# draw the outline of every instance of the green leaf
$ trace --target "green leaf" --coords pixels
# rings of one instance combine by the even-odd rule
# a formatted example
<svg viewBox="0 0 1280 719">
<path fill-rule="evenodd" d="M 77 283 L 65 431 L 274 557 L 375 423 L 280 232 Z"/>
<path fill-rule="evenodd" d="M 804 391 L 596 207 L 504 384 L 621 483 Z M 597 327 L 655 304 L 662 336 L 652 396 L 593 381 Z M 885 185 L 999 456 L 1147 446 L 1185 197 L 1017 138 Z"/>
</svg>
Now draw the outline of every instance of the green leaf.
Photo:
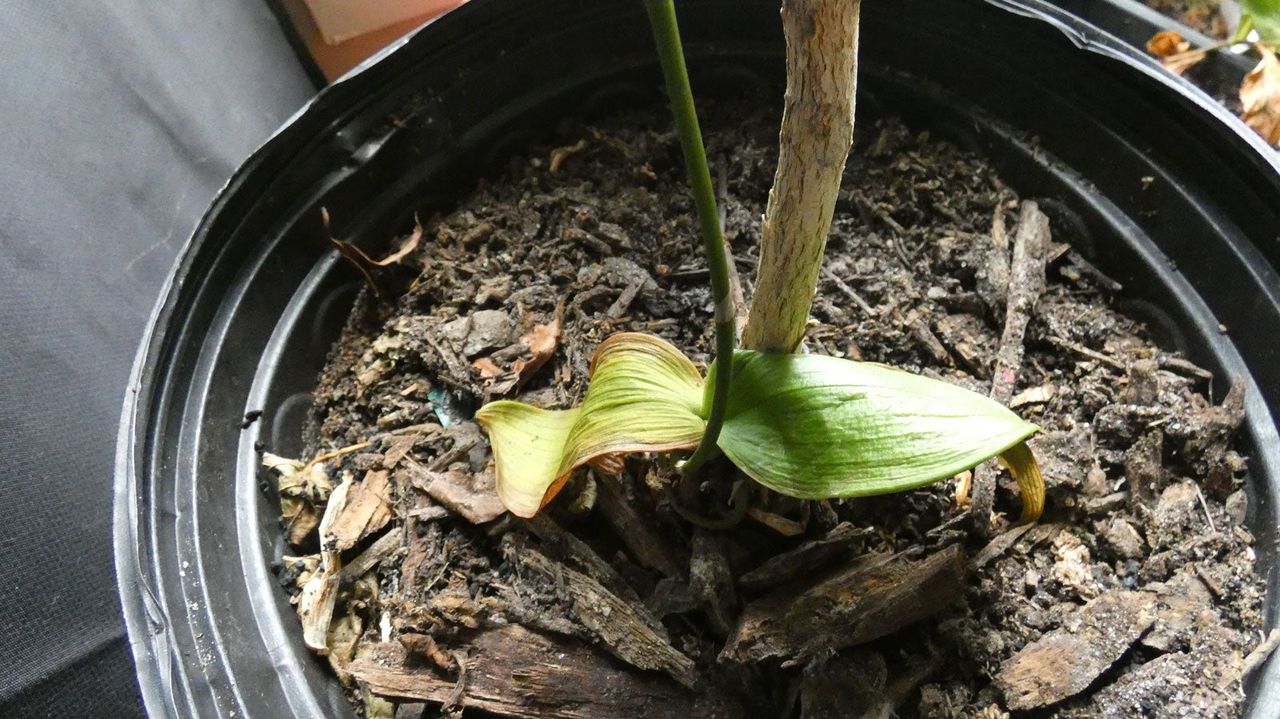
<svg viewBox="0 0 1280 719">
<path fill-rule="evenodd" d="M 737 351 L 734 358 L 734 380 L 719 446 L 749 477 L 780 494 L 809 499 L 876 495 L 912 489 L 952 476 L 1018 445 L 1039 429 L 1000 404 L 981 395 L 953 385 L 884 366 L 817 355 L 779 354 Z M 1025 457 L 1018 455 L 1026 477 Z"/>
<path fill-rule="evenodd" d="M 1262 42 L 1272 46 L 1280 45 L 1280 0 L 1241 0 L 1240 4 L 1243 10 L 1252 20 L 1254 29 L 1258 30 Z"/>
<path fill-rule="evenodd" d="M 601 343 L 590 364 L 590 384 L 581 407 L 568 410 L 547 410 L 512 401 L 491 402 L 476 413 L 476 418 L 488 432 L 495 456 L 497 494 L 507 508 L 518 516 L 531 517 L 555 496 L 575 468 L 608 455 L 632 452 L 655 452 L 694 448 L 705 430 L 703 411 L 703 381 L 694 365 L 672 345 L 654 336 L 637 333 L 619 333 Z"/>
</svg>

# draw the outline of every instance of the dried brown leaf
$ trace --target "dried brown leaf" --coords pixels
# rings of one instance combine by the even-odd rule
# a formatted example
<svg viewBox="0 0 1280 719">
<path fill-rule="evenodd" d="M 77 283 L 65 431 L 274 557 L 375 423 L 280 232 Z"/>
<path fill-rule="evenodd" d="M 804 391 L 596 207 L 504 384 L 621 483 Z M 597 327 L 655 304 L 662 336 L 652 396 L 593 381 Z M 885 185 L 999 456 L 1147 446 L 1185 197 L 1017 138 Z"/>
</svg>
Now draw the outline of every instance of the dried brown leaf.
<svg viewBox="0 0 1280 719">
<path fill-rule="evenodd" d="M 1163 58 L 1188 51 L 1191 47 L 1189 41 L 1185 40 L 1178 31 L 1170 30 L 1159 31 L 1149 39 L 1146 45 L 1147 51 L 1153 55 Z"/>
<path fill-rule="evenodd" d="M 282 520 L 286 523 L 287 540 L 294 546 L 302 545 L 319 524 L 324 503 L 328 501 L 333 485 L 321 463 L 305 463 L 264 452 L 262 462 L 263 466 L 277 473 Z"/>
<path fill-rule="evenodd" d="M 424 228 L 415 216 L 415 228 L 394 252 L 379 260 L 375 260 L 353 244 L 337 239 L 332 235 L 330 227 L 330 217 L 326 208 L 321 208 L 321 217 L 324 230 L 331 243 L 340 254 L 359 271 L 371 291 L 376 297 L 381 295 L 381 289 L 373 275 L 373 269 L 389 266 L 396 263 L 414 251 L 419 245 L 424 234 Z"/>
<path fill-rule="evenodd" d="M 587 144 L 585 139 L 580 139 L 578 142 L 572 145 L 555 148 L 550 152 L 549 161 L 549 172 L 556 173 L 567 159 L 577 154 L 586 148 Z"/>
<path fill-rule="evenodd" d="M 553 357 L 558 347 L 563 323 L 564 303 L 562 299 L 557 305 L 552 321 L 546 324 L 539 324 L 520 338 L 520 342 L 527 348 L 531 356 L 517 360 L 512 367 L 517 377 L 517 385 L 523 385 Z"/>
<path fill-rule="evenodd" d="M 415 225 L 414 229 L 409 236 L 405 238 L 398 249 L 389 255 L 380 260 L 370 261 L 376 266 L 385 267 L 395 263 L 407 256 L 417 248 L 424 234 L 424 228 L 415 215 Z"/>
<path fill-rule="evenodd" d="M 488 379 L 497 377 L 503 375 L 503 370 L 494 363 L 492 359 L 488 357 L 482 357 L 472 361 L 472 367 L 484 378 Z"/>
<path fill-rule="evenodd" d="M 1258 65 L 1244 78 L 1240 88 L 1239 95 L 1242 105 L 1242 119 L 1272 145 L 1280 144 L 1280 63 L 1274 50 L 1260 44 L 1255 46 L 1262 58 Z"/>
</svg>

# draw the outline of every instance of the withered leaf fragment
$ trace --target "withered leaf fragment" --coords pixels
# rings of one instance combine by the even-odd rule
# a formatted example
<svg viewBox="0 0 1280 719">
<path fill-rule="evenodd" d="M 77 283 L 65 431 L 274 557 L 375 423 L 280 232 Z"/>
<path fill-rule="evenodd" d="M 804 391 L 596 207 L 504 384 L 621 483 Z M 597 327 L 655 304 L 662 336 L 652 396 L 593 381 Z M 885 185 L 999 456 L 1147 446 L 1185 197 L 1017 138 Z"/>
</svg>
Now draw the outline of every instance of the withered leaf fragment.
<svg viewBox="0 0 1280 719">
<path fill-rule="evenodd" d="M 1244 78 L 1238 94 L 1242 104 L 1242 119 L 1271 145 L 1280 144 L 1280 63 L 1274 50 L 1261 44 L 1255 46 L 1262 58 L 1258 65 Z"/>
<path fill-rule="evenodd" d="M 399 248 L 380 260 L 375 260 L 353 244 L 338 239 L 332 235 L 330 228 L 330 217 L 326 208 L 321 208 L 321 217 L 324 230 L 334 248 L 360 272 L 368 287 L 375 297 L 381 296 L 381 289 L 373 275 L 373 268 L 385 267 L 395 264 L 414 251 L 418 246 L 424 233 L 424 228 L 415 216 L 415 228 L 401 244 Z"/>
<path fill-rule="evenodd" d="M 1146 45 L 1147 52 L 1161 58 L 1168 57 L 1175 54 L 1185 52 L 1190 49 L 1190 43 L 1183 38 L 1176 30 L 1164 30 L 1158 32 L 1149 39 Z"/>
<path fill-rule="evenodd" d="M 563 322 L 564 304 L 563 299 L 556 307 L 553 319 L 548 324 L 538 324 L 520 338 L 520 342 L 527 348 L 531 355 L 528 359 L 522 358 L 514 363 L 513 370 L 517 377 L 517 385 L 522 386 L 554 356 L 559 344 Z"/>
<path fill-rule="evenodd" d="M 286 526 L 286 536 L 290 544 L 296 546 L 301 545 L 319 524 L 323 507 L 333 489 L 333 485 L 322 463 L 309 464 L 269 453 L 263 453 L 262 466 L 277 473 L 282 519 Z"/>
</svg>

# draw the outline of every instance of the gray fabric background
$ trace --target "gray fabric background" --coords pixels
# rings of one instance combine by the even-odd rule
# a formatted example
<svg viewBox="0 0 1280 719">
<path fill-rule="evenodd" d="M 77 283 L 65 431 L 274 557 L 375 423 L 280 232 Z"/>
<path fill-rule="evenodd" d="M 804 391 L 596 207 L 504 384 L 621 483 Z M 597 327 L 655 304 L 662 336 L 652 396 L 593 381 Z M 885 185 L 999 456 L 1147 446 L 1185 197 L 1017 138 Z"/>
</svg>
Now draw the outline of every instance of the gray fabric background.
<svg viewBox="0 0 1280 719">
<path fill-rule="evenodd" d="M 164 276 L 207 204 L 237 165 L 314 92 L 265 0 L 117 0 L 96 3 L 61 0 L 7 0 L 0 9 L 0 559 L 0 717 L 130 717 L 141 713 L 131 658 L 117 599 L 111 547 L 111 493 L 114 446 L 124 387 L 136 347 Z"/>
</svg>

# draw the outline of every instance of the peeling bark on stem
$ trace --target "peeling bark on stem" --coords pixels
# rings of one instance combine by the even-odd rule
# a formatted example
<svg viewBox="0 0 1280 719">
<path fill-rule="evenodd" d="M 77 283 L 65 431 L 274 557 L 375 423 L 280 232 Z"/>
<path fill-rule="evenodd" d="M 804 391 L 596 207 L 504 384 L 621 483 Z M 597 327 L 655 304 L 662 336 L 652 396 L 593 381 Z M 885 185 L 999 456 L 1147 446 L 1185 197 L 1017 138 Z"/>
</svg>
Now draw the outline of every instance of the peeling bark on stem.
<svg viewBox="0 0 1280 719">
<path fill-rule="evenodd" d="M 779 160 L 764 219 L 761 242 L 761 256 L 747 325 L 743 333 L 743 347 L 766 351 L 793 352 L 803 339 L 843 171 L 853 137 L 860 0 L 784 0 L 781 13 L 787 48 L 787 87 L 780 136 Z"/>
</svg>

